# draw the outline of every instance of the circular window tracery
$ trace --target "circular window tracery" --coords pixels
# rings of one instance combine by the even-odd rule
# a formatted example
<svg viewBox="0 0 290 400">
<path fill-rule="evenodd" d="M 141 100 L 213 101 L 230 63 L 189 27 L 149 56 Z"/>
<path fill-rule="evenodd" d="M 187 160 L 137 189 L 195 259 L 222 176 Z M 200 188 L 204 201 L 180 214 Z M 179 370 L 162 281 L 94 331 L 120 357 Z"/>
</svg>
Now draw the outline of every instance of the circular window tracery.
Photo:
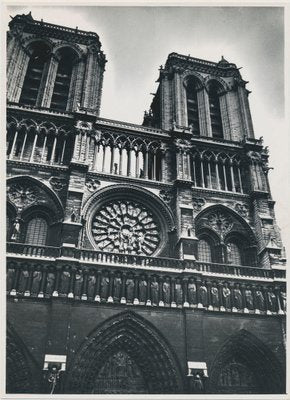
<svg viewBox="0 0 290 400">
<path fill-rule="evenodd" d="M 142 254 L 149 255 L 153 254 L 159 245 L 160 241 L 160 228 L 158 223 L 152 213 L 144 206 L 140 203 L 135 201 L 115 200 L 104 204 L 95 214 L 92 221 L 92 234 L 98 249 L 105 251 L 119 253 Z"/>
</svg>

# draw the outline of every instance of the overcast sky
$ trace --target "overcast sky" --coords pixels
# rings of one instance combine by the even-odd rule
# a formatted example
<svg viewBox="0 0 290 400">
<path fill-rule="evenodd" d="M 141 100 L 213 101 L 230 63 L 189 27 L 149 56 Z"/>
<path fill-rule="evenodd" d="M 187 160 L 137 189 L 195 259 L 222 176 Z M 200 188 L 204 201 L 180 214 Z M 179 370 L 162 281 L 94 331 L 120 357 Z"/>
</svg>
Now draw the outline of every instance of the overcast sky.
<svg viewBox="0 0 290 400">
<path fill-rule="evenodd" d="M 74 7 L 70 6 L 62 7 L 53 5 L 53 7 L 22 7 L 10 6 L 8 10 L 7 21 L 14 15 L 31 11 L 34 19 L 72 27 L 97 32 L 108 61 L 106 66 L 101 107 L 101 117 L 142 124 L 144 110 L 149 108 L 152 98 L 150 94 L 156 92 L 159 66 L 165 62 L 169 53 L 175 52 L 217 62 L 222 56 L 241 67 L 241 73 L 244 80 L 249 81 L 247 88 L 252 91 L 250 95 L 250 103 L 256 138 L 263 137 L 270 150 L 270 163 L 275 169 L 269 173 L 273 197 L 277 202 L 276 211 L 279 223 L 284 233 L 289 217 L 288 197 L 284 187 L 281 194 L 281 183 L 289 179 L 285 171 L 288 166 L 288 137 L 286 133 L 284 117 L 284 31 L 283 8 L 279 7 L 106 7 L 92 6 Z M 286 243 L 286 233 L 282 236 Z"/>
</svg>

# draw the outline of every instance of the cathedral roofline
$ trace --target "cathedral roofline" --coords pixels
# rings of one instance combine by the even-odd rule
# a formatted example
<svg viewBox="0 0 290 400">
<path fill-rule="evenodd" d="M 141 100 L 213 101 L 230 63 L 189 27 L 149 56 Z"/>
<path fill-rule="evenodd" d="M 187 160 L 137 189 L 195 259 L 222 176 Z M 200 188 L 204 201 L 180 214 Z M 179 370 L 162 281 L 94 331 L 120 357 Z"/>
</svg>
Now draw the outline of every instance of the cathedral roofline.
<svg viewBox="0 0 290 400">
<path fill-rule="evenodd" d="M 166 62 L 165 67 L 167 67 L 167 65 L 171 59 L 176 59 L 184 61 L 188 61 L 190 62 L 199 64 L 210 67 L 216 67 L 224 69 L 238 69 L 235 63 L 230 63 L 223 58 L 218 62 L 215 62 L 197 58 L 193 57 L 189 55 L 184 55 L 174 52 L 173 52 L 169 54 Z"/>
<path fill-rule="evenodd" d="M 31 12 L 28 14 L 18 14 L 12 18 L 9 24 L 10 29 L 13 29 L 15 25 L 24 24 L 24 31 L 28 33 L 33 33 L 37 34 L 41 33 L 43 35 L 52 37 L 61 35 L 65 36 L 65 39 L 85 44 L 96 43 L 101 47 L 101 45 L 98 34 L 94 32 L 88 31 L 79 30 L 78 27 L 74 28 L 70 28 L 65 26 L 44 22 L 43 20 L 36 20 L 32 17 Z"/>
</svg>

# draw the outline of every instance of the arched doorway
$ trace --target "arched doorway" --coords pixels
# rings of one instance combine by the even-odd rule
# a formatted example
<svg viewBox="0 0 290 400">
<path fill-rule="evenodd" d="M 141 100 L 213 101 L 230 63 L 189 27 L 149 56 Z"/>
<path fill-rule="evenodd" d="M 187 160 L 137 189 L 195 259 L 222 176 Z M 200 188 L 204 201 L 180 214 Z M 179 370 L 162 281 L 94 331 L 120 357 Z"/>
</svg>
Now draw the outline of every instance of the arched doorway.
<svg viewBox="0 0 290 400">
<path fill-rule="evenodd" d="M 134 313 L 124 312 L 107 321 L 88 338 L 68 367 L 66 389 L 66 393 L 114 394 L 147 393 L 183 393 L 183 383 L 178 362 L 169 344 L 156 329 L 150 323 Z"/>
<path fill-rule="evenodd" d="M 250 333 L 244 330 L 241 330 L 226 341 L 218 353 L 211 367 L 209 376 L 210 378 L 209 387 L 210 393 L 221 394 L 241 394 L 284 393 L 285 377 L 280 364 L 272 352 L 260 340 Z"/>
<path fill-rule="evenodd" d="M 20 339 L 12 329 L 11 327 L 8 327 L 6 341 L 6 393 L 39 393 L 39 383 L 41 377 L 39 371 L 41 371 L 29 354 L 25 346 Z"/>
</svg>

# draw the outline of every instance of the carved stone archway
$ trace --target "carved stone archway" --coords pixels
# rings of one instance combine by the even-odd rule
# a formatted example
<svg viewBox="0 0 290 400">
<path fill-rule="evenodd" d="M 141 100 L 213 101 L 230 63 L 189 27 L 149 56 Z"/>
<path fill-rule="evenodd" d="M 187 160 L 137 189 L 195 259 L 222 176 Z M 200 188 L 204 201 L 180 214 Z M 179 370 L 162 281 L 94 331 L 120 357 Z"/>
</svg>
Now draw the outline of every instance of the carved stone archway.
<svg viewBox="0 0 290 400">
<path fill-rule="evenodd" d="M 40 389 L 39 383 L 41 378 L 39 371 L 42 371 L 36 364 L 28 352 L 25 346 L 12 329 L 8 326 L 6 341 L 6 393 L 39 393 Z"/>
<path fill-rule="evenodd" d="M 162 336 L 150 323 L 134 313 L 124 312 L 106 321 L 97 331 L 93 332 L 80 349 L 75 359 L 71 360 L 67 373 L 66 393 L 101 393 L 99 384 L 101 378 L 105 378 L 103 372 L 110 359 L 120 357 L 136 367 L 136 373 L 126 373 L 125 380 L 132 379 L 132 383 L 138 393 L 182 393 L 184 385 L 181 375 L 178 362 L 170 346 Z M 125 389 L 118 391 L 118 387 L 130 387 L 130 383 L 125 384 L 117 386 L 107 387 L 102 393 L 125 393 Z M 118 359 L 113 365 L 120 366 Z M 102 388 L 104 388 L 104 381 L 101 382 Z M 113 377 L 109 375 L 107 382 Z M 131 388 L 127 393 L 132 393 Z M 120 374 L 116 377 L 120 379 Z"/>
<path fill-rule="evenodd" d="M 241 330 L 225 341 L 215 358 L 210 369 L 209 378 L 209 393 L 238 394 L 281 393 L 285 392 L 285 376 L 280 364 L 270 349 L 256 337 L 252 334 L 245 330 Z"/>
</svg>

